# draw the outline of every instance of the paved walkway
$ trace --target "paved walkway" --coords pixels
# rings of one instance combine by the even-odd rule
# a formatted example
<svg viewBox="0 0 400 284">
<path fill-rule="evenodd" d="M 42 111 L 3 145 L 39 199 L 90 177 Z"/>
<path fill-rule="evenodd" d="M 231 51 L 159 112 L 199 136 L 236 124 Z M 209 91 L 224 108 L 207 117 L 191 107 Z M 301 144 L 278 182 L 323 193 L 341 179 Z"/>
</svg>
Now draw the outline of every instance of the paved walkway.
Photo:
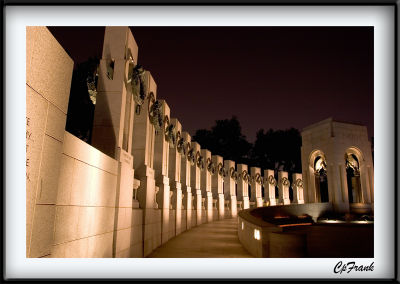
<svg viewBox="0 0 400 284">
<path fill-rule="evenodd" d="M 237 234 L 237 218 L 232 219 L 227 219 L 203 224 L 190 229 L 173 238 L 150 254 L 148 257 L 155 258 L 250 258 L 252 257 L 242 246 L 239 241 Z"/>
</svg>

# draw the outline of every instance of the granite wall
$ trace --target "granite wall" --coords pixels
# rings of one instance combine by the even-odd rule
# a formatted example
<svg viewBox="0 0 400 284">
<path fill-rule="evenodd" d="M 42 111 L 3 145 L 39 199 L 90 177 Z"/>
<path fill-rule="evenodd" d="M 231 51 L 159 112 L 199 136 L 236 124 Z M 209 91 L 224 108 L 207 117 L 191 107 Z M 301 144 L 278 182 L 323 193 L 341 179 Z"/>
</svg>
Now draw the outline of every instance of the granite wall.
<svg viewBox="0 0 400 284">
<path fill-rule="evenodd" d="M 26 27 L 26 34 L 26 159 L 26 257 L 42 257 L 50 255 L 53 242 L 54 223 L 56 211 L 57 190 L 60 170 L 62 150 L 73 66 L 73 62 L 62 47 L 45 27 Z"/>
</svg>

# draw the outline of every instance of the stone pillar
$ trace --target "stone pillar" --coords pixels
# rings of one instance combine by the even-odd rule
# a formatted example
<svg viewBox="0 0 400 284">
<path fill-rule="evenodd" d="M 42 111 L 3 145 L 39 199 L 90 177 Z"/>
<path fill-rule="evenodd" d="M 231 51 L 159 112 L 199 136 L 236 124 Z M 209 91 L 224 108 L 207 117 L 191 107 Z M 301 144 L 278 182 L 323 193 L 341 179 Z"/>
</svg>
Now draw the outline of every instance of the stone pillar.
<svg viewBox="0 0 400 284">
<path fill-rule="evenodd" d="M 128 76 L 130 66 L 137 64 L 138 47 L 128 27 L 106 27 L 105 31 L 102 57 L 100 61 L 95 111 L 94 116 L 92 138 L 92 145 L 104 153 L 112 157 L 116 157 L 117 148 L 120 148 L 129 153 L 132 146 L 133 106 L 133 98 Z"/>
<path fill-rule="evenodd" d="M 186 132 L 182 132 L 182 138 L 177 141 L 177 150 L 181 155 L 181 176 L 180 180 L 182 185 L 182 196 L 184 196 L 183 202 L 186 209 L 182 209 L 182 214 L 185 214 L 184 218 L 185 222 L 181 224 L 183 231 L 191 227 L 191 219 L 196 217 L 192 215 L 193 211 L 192 202 L 191 196 L 192 198 L 191 177 L 191 162 L 187 154 L 191 147 L 191 136 Z"/>
<path fill-rule="evenodd" d="M 244 164 L 238 164 L 237 166 L 237 170 L 239 177 L 238 181 L 237 182 L 237 200 L 242 202 L 243 209 L 247 209 L 250 207 L 248 191 L 249 177 L 248 170 L 248 166 Z"/>
<path fill-rule="evenodd" d="M 206 169 L 201 172 L 201 187 L 202 197 L 205 198 L 205 205 L 207 217 L 207 222 L 212 222 L 213 220 L 213 198 L 211 190 L 211 183 L 212 175 L 216 174 L 216 167 L 215 163 L 212 162 L 211 152 L 206 149 L 202 149 L 200 154 L 204 160 L 205 162 L 205 168 Z"/>
<path fill-rule="evenodd" d="M 58 189 L 58 183 L 64 137 L 73 66 L 73 61 L 46 27 L 26 27 L 26 166 L 26 257 L 41 257 L 50 255 L 54 239 L 54 224 L 56 216 L 56 204 Z"/>
<path fill-rule="evenodd" d="M 292 186 L 293 192 L 293 203 L 302 204 L 304 204 L 304 193 L 302 175 L 303 174 L 295 173 L 293 175 L 293 182 Z"/>
<path fill-rule="evenodd" d="M 97 88 L 96 104 L 94 116 L 92 139 L 92 145 L 96 148 L 115 159 L 119 162 L 118 173 L 118 180 L 116 192 L 115 217 L 113 244 L 113 257 L 117 257 L 121 252 L 118 248 L 125 247 L 117 243 L 122 241 L 123 237 L 119 235 L 123 226 L 123 220 L 119 220 L 120 212 L 125 212 L 127 208 L 131 211 L 133 204 L 132 198 L 133 192 L 132 187 L 134 174 L 132 149 L 133 135 L 134 113 L 132 88 L 129 82 L 129 69 L 134 66 L 137 62 L 138 47 L 128 27 L 106 27 L 105 31 L 102 56 L 99 67 L 99 78 Z"/>
<path fill-rule="evenodd" d="M 171 145 L 173 148 L 173 139 L 169 134 L 169 129 L 171 129 L 170 116 L 170 109 L 165 100 L 158 100 L 162 114 L 162 122 L 161 129 L 157 129 L 155 136 L 154 153 L 154 165 L 156 185 L 160 188 L 156 198 L 159 207 L 162 211 L 162 231 L 161 238 L 162 244 L 168 241 L 170 236 L 169 228 L 170 229 L 169 221 L 170 216 L 169 212 L 170 208 L 170 189 L 168 173 L 169 173 L 169 149 Z"/>
<path fill-rule="evenodd" d="M 372 206 L 372 210 L 373 210 L 374 196 L 374 170 L 372 165 L 368 165 L 367 168 L 368 180 L 370 189 L 370 193 Z"/>
<path fill-rule="evenodd" d="M 192 142 L 188 151 L 188 158 L 190 162 L 191 170 L 190 179 L 191 177 L 191 182 L 192 194 L 195 198 L 196 210 L 196 225 L 198 225 L 202 223 L 202 201 L 201 180 L 201 169 L 197 166 L 196 165 L 196 157 L 197 153 L 200 153 L 200 145 L 196 142 Z"/>
<path fill-rule="evenodd" d="M 337 212 L 349 212 L 349 203 L 345 203 L 342 194 L 343 193 L 340 187 L 342 183 L 341 179 L 340 166 L 332 163 L 328 165 L 328 182 L 329 200 L 333 205 L 334 210 Z"/>
<path fill-rule="evenodd" d="M 340 176 L 341 183 L 340 184 L 342 191 L 342 200 L 343 202 L 348 204 L 349 203 L 348 190 L 347 177 L 346 168 L 344 164 L 339 164 L 338 169 Z"/>
<path fill-rule="evenodd" d="M 263 205 L 262 193 L 261 190 L 262 184 L 261 169 L 257 167 L 252 167 L 250 168 L 251 178 L 251 201 L 255 203 L 256 207 L 262 207 Z"/>
<path fill-rule="evenodd" d="M 213 155 L 212 157 L 212 161 L 216 166 L 217 171 L 215 172 L 217 173 L 212 176 L 211 185 L 211 190 L 213 195 L 213 199 L 217 199 L 218 219 L 224 219 L 224 216 L 225 202 L 223 190 L 224 182 L 224 178 L 227 174 L 223 164 L 223 159 L 221 156 L 217 155 Z"/>
<path fill-rule="evenodd" d="M 138 198 L 140 206 L 143 210 L 143 230 L 144 252 L 144 257 L 151 253 L 157 247 L 161 245 L 161 212 L 158 208 L 156 200 L 156 191 L 154 165 L 154 152 L 155 126 L 151 123 L 150 118 L 154 103 L 156 102 L 156 94 L 157 86 L 150 73 L 146 71 L 145 75 L 147 88 L 147 97 L 141 106 L 140 114 L 136 114 L 134 122 L 132 147 L 132 151 L 134 158 L 135 178 L 140 179 L 140 186 L 138 190 Z M 137 108 L 137 102 L 135 108 Z"/>
<path fill-rule="evenodd" d="M 225 169 L 227 173 L 227 174 L 224 179 L 224 191 L 225 199 L 230 201 L 230 214 L 232 218 L 238 217 L 237 216 L 237 209 L 236 184 L 237 174 L 235 170 L 235 162 L 230 160 L 225 160 L 224 163 Z"/>
<path fill-rule="evenodd" d="M 181 233 L 182 206 L 182 202 L 177 202 L 182 200 L 181 171 L 181 157 L 183 141 L 182 134 L 182 128 L 180 122 L 175 118 L 171 118 L 171 125 L 174 128 L 170 130 L 171 135 L 175 135 L 175 143 L 169 143 L 174 146 L 169 148 L 169 165 L 168 176 L 170 180 L 170 189 L 172 193 L 172 199 L 171 201 L 172 205 L 172 209 L 175 210 L 175 230 L 174 235 L 177 235 Z M 178 152 L 178 147 L 180 149 Z M 178 142 L 180 145 L 178 146 Z"/>
<path fill-rule="evenodd" d="M 277 183 L 275 178 L 274 175 L 274 170 L 266 169 L 268 170 L 264 170 L 264 177 L 263 181 L 264 187 L 264 194 L 266 203 L 270 206 L 274 206 L 277 205 L 276 203 L 275 188 Z"/>
<path fill-rule="evenodd" d="M 288 179 L 288 173 L 284 171 L 279 171 L 278 174 L 278 178 L 279 186 L 278 184 L 279 192 L 279 203 L 281 203 L 284 205 L 290 204 L 289 193 L 289 189 L 290 183 Z"/>
<path fill-rule="evenodd" d="M 319 202 L 317 198 L 316 187 L 315 175 L 314 170 L 312 167 L 307 165 L 308 169 L 307 171 L 306 169 L 306 175 L 308 179 L 307 185 L 307 191 L 308 203 L 315 203 Z"/>
<path fill-rule="evenodd" d="M 371 198 L 370 193 L 371 193 L 369 180 L 368 177 L 368 172 L 365 163 L 363 163 L 362 165 L 361 163 L 360 174 L 360 180 L 362 196 L 363 197 L 362 200 L 363 203 L 371 203 Z"/>
</svg>

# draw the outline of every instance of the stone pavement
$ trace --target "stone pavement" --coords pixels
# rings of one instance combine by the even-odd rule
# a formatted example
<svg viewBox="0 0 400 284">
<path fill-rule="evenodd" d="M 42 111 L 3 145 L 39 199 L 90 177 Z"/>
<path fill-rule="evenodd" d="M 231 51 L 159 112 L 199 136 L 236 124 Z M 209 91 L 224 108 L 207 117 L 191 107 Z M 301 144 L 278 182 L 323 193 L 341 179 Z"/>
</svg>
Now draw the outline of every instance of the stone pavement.
<svg viewBox="0 0 400 284">
<path fill-rule="evenodd" d="M 175 237 L 157 249 L 147 257 L 156 258 L 250 258 L 252 257 L 242 246 L 239 241 L 237 234 L 237 218 L 226 219 L 203 224 L 186 231 Z"/>
</svg>

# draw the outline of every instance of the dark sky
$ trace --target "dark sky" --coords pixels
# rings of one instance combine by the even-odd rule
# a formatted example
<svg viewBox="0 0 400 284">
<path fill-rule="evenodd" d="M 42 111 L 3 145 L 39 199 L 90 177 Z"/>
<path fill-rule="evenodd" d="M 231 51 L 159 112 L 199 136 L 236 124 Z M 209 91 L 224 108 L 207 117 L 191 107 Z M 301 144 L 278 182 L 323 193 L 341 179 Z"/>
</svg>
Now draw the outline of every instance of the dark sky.
<svg viewBox="0 0 400 284">
<path fill-rule="evenodd" d="M 286 129 L 292 127 L 299 129 L 329 117 L 339 120 L 360 123 L 367 126 L 369 137 L 373 136 L 373 27 L 131 27 L 132 33 L 139 47 L 138 62 L 147 70 L 151 72 L 158 86 L 157 97 L 165 99 L 170 107 L 172 117 L 177 117 L 181 122 L 185 131 L 193 135 L 197 129 L 212 127 L 216 119 L 224 119 L 236 115 L 241 123 L 242 131 L 250 142 L 254 142 L 256 131 L 260 129 Z M 84 61 L 90 56 L 101 56 L 104 27 L 53 27 L 49 29 L 76 63 Z"/>
</svg>

